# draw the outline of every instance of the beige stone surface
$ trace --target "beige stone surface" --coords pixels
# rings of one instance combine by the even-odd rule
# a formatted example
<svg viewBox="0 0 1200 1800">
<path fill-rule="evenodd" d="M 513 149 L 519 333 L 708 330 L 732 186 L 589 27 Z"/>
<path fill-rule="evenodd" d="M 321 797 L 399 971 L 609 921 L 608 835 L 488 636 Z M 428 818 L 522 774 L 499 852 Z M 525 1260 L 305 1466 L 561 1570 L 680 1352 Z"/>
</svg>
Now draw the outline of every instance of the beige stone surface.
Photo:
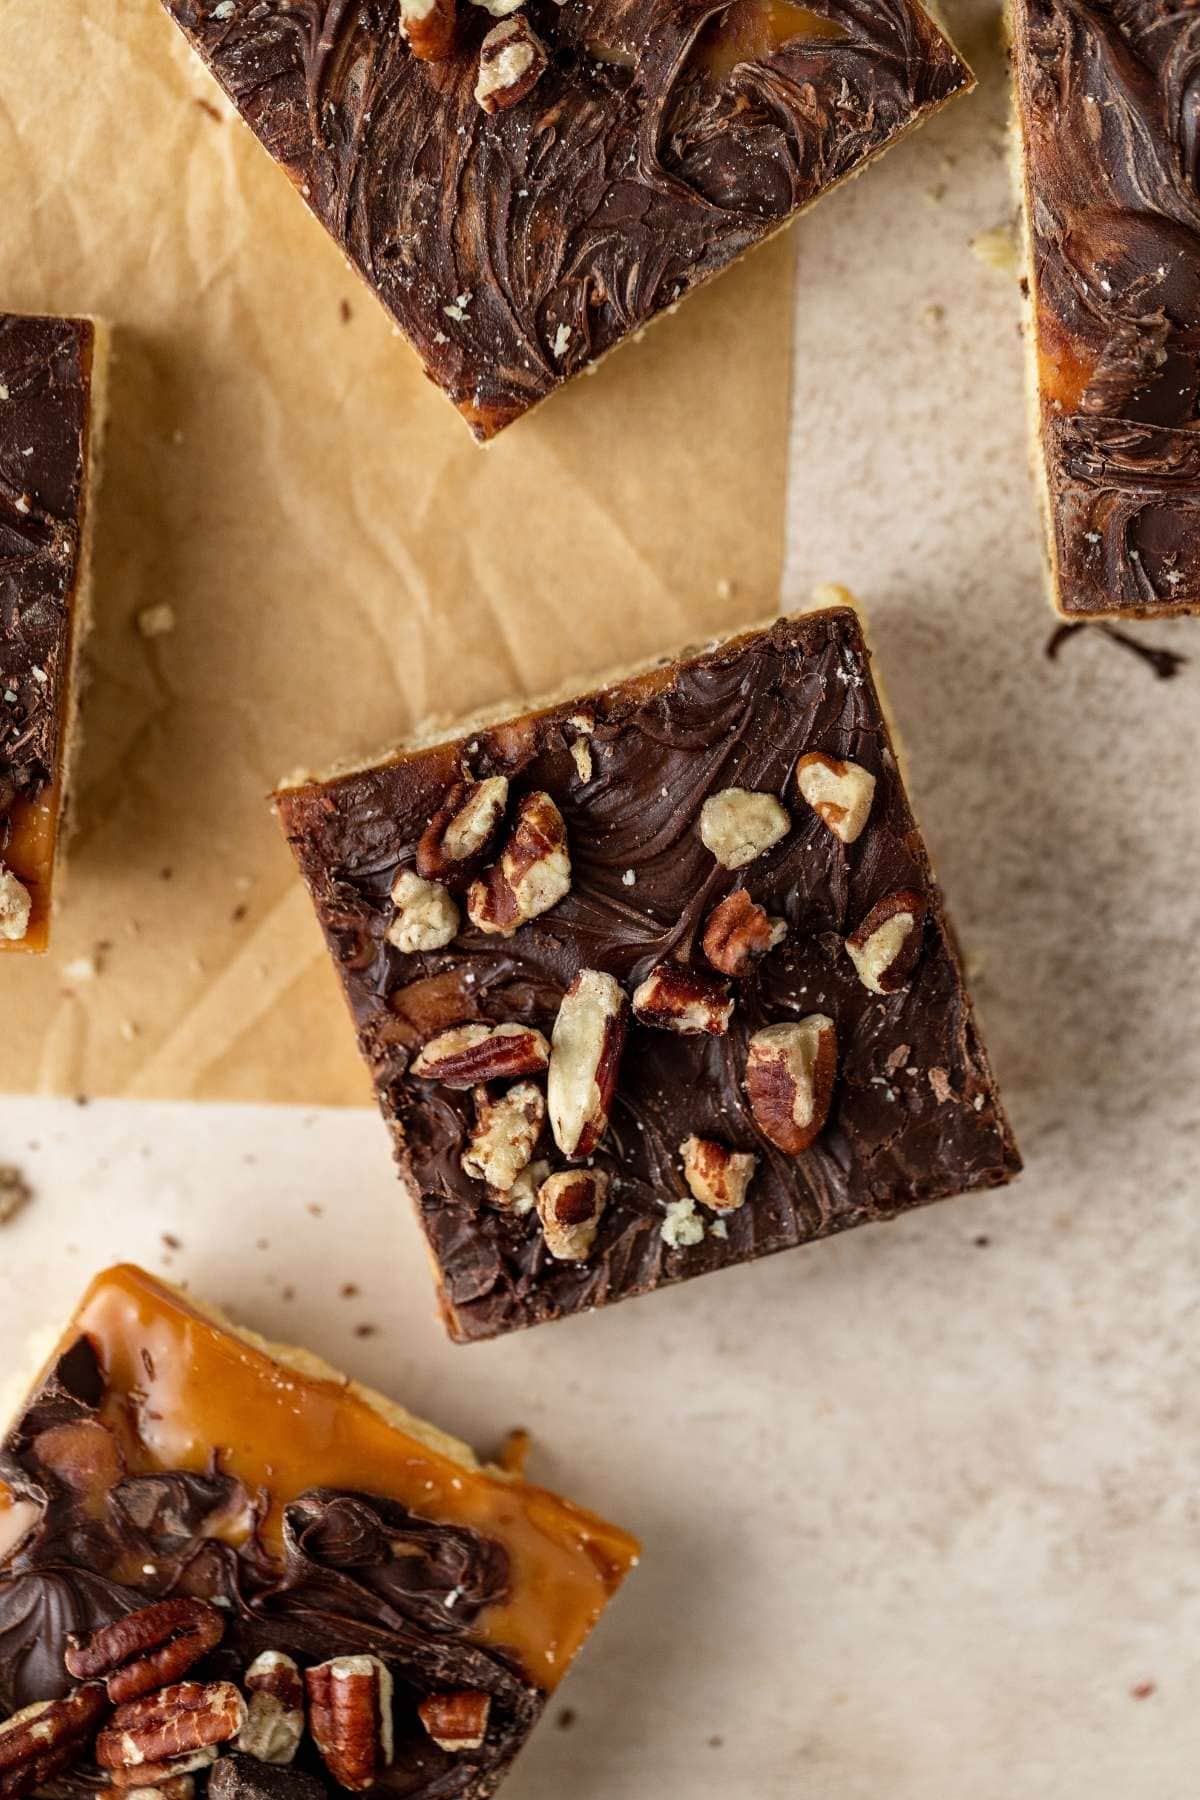
<svg viewBox="0 0 1200 1800">
<path fill-rule="evenodd" d="M 100 1261 L 132 1254 L 228 1304 L 254 1327 L 311 1345 L 486 1450 L 511 1423 L 536 1433 L 536 1472 L 642 1533 L 647 1553 L 505 1793 L 514 1800 L 1194 1800 L 1200 1763 L 1200 1409 L 1196 1400 L 1200 1187 L 1197 761 L 1200 625 L 1133 629 L 1194 659 L 1170 684 L 1096 634 L 1071 639 L 1051 663 L 1025 452 L 1014 282 L 969 248 L 1010 216 L 1002 152 L 1003 73 L 994 20 L 972 5 L 964 35 L 985 87 L 810 220 L 802 234 L 788 596 L 796 601 L 820 578 L 850 581 L 866 601 L 922 813 L 972 965 L 986 1031 L 1029 1166 L 1022 1183 L 494 1346 L 455 1350 L 441 1337 L 415 1226 L 398 1206 L 382 1126 L 367 1112 L 7 1102 L 0 1108 L 0 1159 L 24 1165 L 38 1197 L 0 1236 L 0 1354 L 11 1365 L 28 1331 L 62 1315 Z M 331 994 L 329 1031 L 345 1029 Z"/>
</svg>

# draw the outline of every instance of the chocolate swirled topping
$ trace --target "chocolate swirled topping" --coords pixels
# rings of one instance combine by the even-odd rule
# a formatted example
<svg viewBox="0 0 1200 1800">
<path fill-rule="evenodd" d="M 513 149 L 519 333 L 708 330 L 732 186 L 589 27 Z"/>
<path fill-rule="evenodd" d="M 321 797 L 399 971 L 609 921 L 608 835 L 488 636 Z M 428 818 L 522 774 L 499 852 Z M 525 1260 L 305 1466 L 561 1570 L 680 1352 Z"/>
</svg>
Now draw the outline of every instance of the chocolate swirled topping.
<svg viewBox="0 0 1200 1800">
<path fill-rule="evenodd" d="M 63 1696 L 72 1685 L 64 1663 L 68 1645 L 168 1594 L 198 1595 L 220 1609 L 225 1628 L 219 1644 L 187 1671 L 188 1681 L 241 1681 L 254 1658 L 266 1650 L 293 1657 L 302 1669 L 334 1657 L 376 1657 L 386 1665 L 394 1684 L 395 1754 L 385 1776 L 388 1791 L 422 1800 L 485 1800 L 540 1714 L 545 1695 L 506 1652 L 481 1641 L 474 1629 L 485 1612 L 509 1595 L 512 1575 L 504 1546 L 472 1526 L 435 1522 L 384 1496 L 319 1487 L 301 1494 L 284 1508 L 283 1563 L 269 1555 L 256 1527 L 233 1535 L 230 1522 L 245 1519 L 246 1492 L 233 1477 L 182 1470 L 127 1476 L 122 1431 L 114 1429 L 103 1379 L 90 1344 L 82 1337 L 49 1375 L 8 1437 L 0 1477 L 9 1504 L 31 1510 L 25 1534 L 0 1560 L 0 1713 Z M 417 1707 L 431 1694 L 463 1691 L 487 1698 L 487 1741 L 465 1759 L 437 1745 L 418 1722 Z M 310 1777 L 305 1783 L 277 1778 L 279 1800 L 327 1791 L 334 1786 L 307 1738 L 290 1775 Z M 101 1779 L 85 1757 L 65 1778 L 69 1791 L 84 1793 Z M 252 1785 L 253 1764 L 224 1772 Z"/>
<path fill-rule="evenodd" d="M 1013 9 L 1019 116 L 1023 137 L 1042 433 L 1057 601 L 1063 613 L 1152 615 L 1200 609 L 1200 13 L 1186 0 L 1018 0 Z"/>
<path fill-rule="evenodd" d="M 488 113 L 474 96 L 482 41 L 504 6 L 458 0 L 452 45 L 441 61 L 421 61 L 405 39 L 399 0 L 165 0 L 168 9 L 242 114 L 409 338 L 432 380 L 445 391 L 481 440 L 490 437 L 851 173 L 972 79 L 916 0 L 726 0 L 528 0 L 521 26 L 543 47 L 547 67 L 517 104 Z"/>
<path fill-rule="evenodd" d="M 1008 1180 L 1019 1166 L 976 1029 L 933 877 L 906 798 L 855 614 L 838 607 L 775 626 L 589 696 L 325 782 L 281 791 L 276 804 L 325 930 L 440 1273 L 447 1324 L 459 1339 L 479 1338 L 561 1316 L 800 1243 L 946 1195 Z M 581 968 L 597 972 L 591 987 L 618 1011 L 620 993 L 634 999 L 606 1125 L 586 1165 L 608 1181 L 570 1190 L 559 1254 L 540 1214 L 499 1195 L 463 1163 L 482 1101 L 469 1080 L 445 1079 L 415 1053 L 458 1025 L 524 1027 L 529 1067 L 523 1098 L 536 1122 L 539 1042 L 552 1040 L 560 1007 Z M 515 820 L 529 795 L 551 795 L 570 847 L 569 893 L 506 936 L 462 916 L 457 934 L 421 951 L 397 948 L 392 889 L 411 867 L 426 826 L 467 771 L 476 782 L 505 777 Z M 750 1039 L 808 1014 L 828 1017 L 836 1035 L 836 1077 L 827 1117 L 809 1148 L 785 1151 L 765 1127 L 746 1089 Z M 797 761 L 814 752 L 851 762 L 875 782 L 868 820 L 854 842 L 844 843 L 796 791 Z M 705 802 L 732 788 L 764 795 L 769 847 L 739 870 L 722 867 L 701 837 Z M 747 1198 L 713 1218 L 691 1209 L 680 1148 L 693 1135 L 757 1162 Z M 760 952 L 724 987 L 712 971 L 709 926 L 718 903 L 741 888 L 759 910 Z M 865 986 L 845 942 L 884 901 L 901 914 L 894 938 L 895 991 Z M 648 1010 L 642 985 L 658 967 L 686 975 L 708 1025 L 687 1036 Z M 531 1156 L 540 1180 L 582 1165 L 544 1127 Z M 485 1110 L 507 1091 L 496 1081 L 481 1091 Z"/>
<path fill-rule="evenodd" d="M 95 328 L 89 320 L 0 314 L 0 859 L 24 885 L 32 898 L 32 914 L 23 930 L 0 930 L 0 947 L 44 948 L 47 917 L 72 659 L 75 600 L 83 562 Z"/>
</svg>

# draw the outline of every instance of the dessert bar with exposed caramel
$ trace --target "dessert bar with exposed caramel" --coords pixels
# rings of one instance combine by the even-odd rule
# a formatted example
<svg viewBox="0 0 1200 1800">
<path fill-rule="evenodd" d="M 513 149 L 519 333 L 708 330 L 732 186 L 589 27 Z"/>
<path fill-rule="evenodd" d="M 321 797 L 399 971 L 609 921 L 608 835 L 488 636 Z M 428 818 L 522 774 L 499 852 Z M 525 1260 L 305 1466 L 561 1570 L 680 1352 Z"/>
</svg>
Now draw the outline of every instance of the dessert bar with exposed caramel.
<svg viewBox="0 0 1200 1800">
<path fill-rule="evenodd" d="M 59 1781 L 53 1792 L 155 1790 L 172 1800 L 314 1800 L 375 1787 L 416 1800 L 488 1800 L 638 1553 L 633 1538 L 508 1469 L 481 1465 L 468 1448 L 297 1350 L 270 1346 L 134 1267 L 113 1268 L 92 1284 L 7 1437 L 0 1460 L 0 1714 L 0 1797 L 16 1800 Z"/>
<path fill-rule="evenodd" d="M 298 778 L 275 796 L 279 814 L 317 909 L 436 1267 L 445 1319 L 456 1339 L 476 1339 L 592 1308 L 957 1193 L 1008 1181 L 1020 1166 L 969 1004 L 957 951 L 908 801 L 856 611 L 841 603 L 752 632 L 520 716 L 485 719 L 325 779 Z"/>
<path fill-rule="evenodd" d="M 1162 615 L 1200 610 L 1200 189 L 1196 151 L 1195 71 L 1200 54 L 1200 13 L 1187 0 L 1011 0 L 1019 152 L 1028 254 L 1029 335 L 1037 446 L 1054 603 L 1066 618 Z"/>
<path fill-rule="evenodd" d="M 102 421 L 106 347 L 106 332 L 92 320 L 0 314 L 0 951 L 44 951 L 48 941 L 72 747 L 78 652 L 87 625 L 93 460 Z"/>
<path fill-rule="evenodd" d="M 478 438 L 486 440 L 773 232 L 972 82 L 971 74 L 917 0 L 732 0 L 670 0 L 354 0 L 298 6 L 287 0 L 164 0 L 168 10 L 249 125 L 378 297 Z"/>
</svg>

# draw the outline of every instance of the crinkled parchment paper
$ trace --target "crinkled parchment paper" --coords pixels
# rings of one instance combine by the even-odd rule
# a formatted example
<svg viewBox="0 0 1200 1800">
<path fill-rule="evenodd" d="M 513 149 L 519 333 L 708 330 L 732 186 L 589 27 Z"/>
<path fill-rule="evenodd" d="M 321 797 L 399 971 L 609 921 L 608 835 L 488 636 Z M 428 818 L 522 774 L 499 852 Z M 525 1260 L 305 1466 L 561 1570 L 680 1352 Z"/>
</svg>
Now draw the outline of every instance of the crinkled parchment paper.
<svg viewBox="0 0 1200 1800">
<path fill-rule="evenodd" d="M 770 609 L 777 596 L 783 537 L 791 331 L 791 247 L 778 239 L 485 452 L 478 449 L 366 291 L 238 120 L 154 0 L 2 0 L 0 17 L 0 307 L 100 313 L 116 327 L 107 466 L 98 515 L 96 613 L 67 879 L 50 958 L 5 960 L 0 1088 L 71 1093 L 342 1102 L 366 1100 L 367 1087 L 315 925 L 263 796 L 286 771 L 392 741 L 430 711 L 462 710 L 644 656 Z M 140 615 L 166 606 L 174 629 L 144 636 Z"/>
</svg>

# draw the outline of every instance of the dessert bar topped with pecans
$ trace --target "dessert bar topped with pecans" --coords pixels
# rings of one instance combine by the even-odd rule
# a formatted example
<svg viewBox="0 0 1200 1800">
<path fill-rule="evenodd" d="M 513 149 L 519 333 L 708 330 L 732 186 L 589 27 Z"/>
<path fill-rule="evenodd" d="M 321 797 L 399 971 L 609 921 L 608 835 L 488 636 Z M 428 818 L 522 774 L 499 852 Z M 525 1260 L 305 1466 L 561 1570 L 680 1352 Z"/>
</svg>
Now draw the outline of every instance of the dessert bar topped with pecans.
<svg viewBox="0 0 1200 1800">
<path fill-rule="evenodd" d="M 975 1026 L 941 902 L 903 787 L 856 613 L 845 605 L 782 621 L 578 699 L 395 757 L 375 767 L 281 790 L 276 802 L 327 936 L 440 1273 L 445 1319 L 458 1339 L 484 1338 L 758 1256 L 953 1193 L 1008 1181 L 1020 1166 Z"/>
<path fill-rule="evenodd" d="M 468 1449 L 294 1351 L 271 1351 L 135 1268 L 116 1268 L 95 1281 L 0 1453 L 0 1800 L 102 1793 L 116 1800 L 313 1800 L 380 1787 L 415 1800 L 488 1800 L 586 1637 L 637 1556 L 633 1538 L 506 1468 L 481 1467 Z"/>
</svg>

